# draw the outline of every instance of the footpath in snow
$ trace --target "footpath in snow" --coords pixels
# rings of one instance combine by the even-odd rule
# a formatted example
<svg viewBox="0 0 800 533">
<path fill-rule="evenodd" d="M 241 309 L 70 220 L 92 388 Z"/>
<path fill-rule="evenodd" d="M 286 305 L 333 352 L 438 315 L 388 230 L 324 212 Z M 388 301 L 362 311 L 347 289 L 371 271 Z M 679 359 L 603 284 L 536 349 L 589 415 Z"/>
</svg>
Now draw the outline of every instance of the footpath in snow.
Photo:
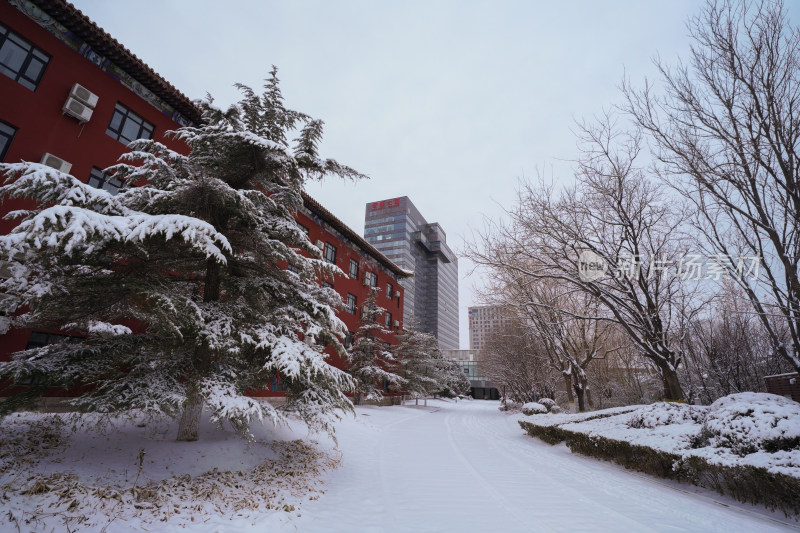
<svg viewBox="0 0 800 533">
<path fill-rule="evenodd" d="M 552 446 L 525 435 L 517 423 L 518 416 L 500 413 L 497 402 L 478 401 L 428 401 L 428 408 L 420 406 L 358 408 L 359 420 L 346 420 L 337 435 L 343 456 L 340 468 L 328 474 L 326 494 L 316 501 L 304 503 L 301 516 L 286 521 L 287 530 L 306 532 L 575 532 L 739 532 L 798 531 L 796 522 L 694 487 L 674 484 L 627 471 L 615 465 L 572 454 L 564 445 Z"/>
<path fill-rule="evenodd" d="M 13 419 L 6 422 L 7 444 L 17 438 L 16 449 L 42 448 L 41 458 L 19 457 L 16 463 L 0 464 L 0 532 L 88 531 L 109 533 L 158 532 L 248 533 L 279 532 L 307 533 L 660 532 L 756 532 L 800 531 L 800 522 L 701 489 L 630 472 L 613 464 L 570 453 L 563 444 L 552 446 L 526 435 L 516 422 L 523 416 L 500 413 L 497 401 L 428 401 L 428 406 L 360 407 L 337 426 L 338 450 L 325 438 L 318 444 L 296 441 L 305 437 L 302 424 L 293 429 L 259 429 L 260 441 L 251 445 L 206 424 L 197 443 L 175 443 L 172 425 L 155 434 L 151 427 L 127 426 L 126 432 L 93 433 L 79 432 L 62 441 L 50 426 L 14 432 Z M 31 487 L 22 492 L 3 489 L 2 480 Z M 119 488 L 109 493 L 108 483 Z"/>
</svg>

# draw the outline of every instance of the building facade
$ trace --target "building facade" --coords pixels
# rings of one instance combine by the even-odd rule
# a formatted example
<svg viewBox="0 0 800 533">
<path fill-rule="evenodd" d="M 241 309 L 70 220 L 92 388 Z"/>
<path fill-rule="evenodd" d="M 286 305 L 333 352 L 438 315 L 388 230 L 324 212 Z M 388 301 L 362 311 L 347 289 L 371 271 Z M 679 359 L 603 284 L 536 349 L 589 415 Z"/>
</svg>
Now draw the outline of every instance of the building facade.
<svg viewBox="0 0 800 533">
<path fill-rule="evenodd" d="M 116 163 L 130 141 L 143 138 L 153 139 L 178 152 L 187 153 L 188 147 L 164 134 L 185 125 L 198 125 L 202 116 L 191 101 L 73 6 L 62 0 L 0 0 L 0 162 L 40 162 L 59 169 L 92 186 L 115 192 L 122 184 L 102 170 Z M 382 288 L 377 303 L 386 309 L 385 324 L 390 331 L 402 328 L 404 296 L 401 280 L 409 275 L 308 195 L 304 195 L 304 206 L 296 218 L 328 261 L 337 265 L 346 275 L 327 282 L 342 296 L 343 306 L 338 315 L 352 333 L 357 330 L 361 307 L 373 285 Z M 16 351 L 53 342 L 56 332 L 35 332 L 13 329 L 0 337 L 0 360 L 6 360 Z M 10 199 L 0 204 L 0 215 L 30 206 L 26 200 Z M 277 380 L 271 391 L 260 391 L 257 395 L 283 395 Z M 3 220 L 0 224 L 0 233 L 8 233 L 16 223 Z M 397 342 L 393 333 L 385 336 L 384 341 L 393 344 Z M 332 358 L 331 363 L 342 368 L 344 361 Z"/>
<path fill-rule="evenodd" d="M 379 251 L 403 269 L 413 272 L 413 276 L 402 281 L 406 293 L 405 320 L 414 318 L 422 330 L 435 335 L 441 349 L 459 349 L 458 298 L 458 260 L 447 244 L 445 232 L 438 223 L 428 223 L 407 196 L 368 203 L 365 210 L 365 239 Z"/>
<path fill-rule="evenodd" d="M 469 344 L 470 350 L 481 350 L 485 347 L 488 340 L 493 333 L 500 330 L 509 324 L 509 318 L 500 306 L 476 306 L 468 308 Z"/>
<path fill-rule="evenodd" d="M 457 362 L 464 373 L 470 381 L 470 393 L 474 399 L 499 400 L 500 394 L 498 390 L 482 372 L 479 350 L 469 350 L 443 350 L 442 353 L 445 358 Z"/>
</svg>

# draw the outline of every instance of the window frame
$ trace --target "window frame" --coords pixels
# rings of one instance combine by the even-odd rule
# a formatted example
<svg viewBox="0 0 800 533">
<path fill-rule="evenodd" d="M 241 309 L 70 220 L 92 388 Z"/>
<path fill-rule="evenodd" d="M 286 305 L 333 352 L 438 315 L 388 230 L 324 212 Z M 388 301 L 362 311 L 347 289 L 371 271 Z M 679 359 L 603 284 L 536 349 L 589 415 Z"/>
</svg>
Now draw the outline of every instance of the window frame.
<svg viewBox="0 0 800 533">
<path fill-rule="evenodd" d="M 10 66 L 4 63 L 0 63 L 0 72 L 4 75 L 30 90 L 34 92 L 37 90 L 52 57 L 52 56 L 23 37 L 9 28 L 4 24 L 0 23 L 0 51 L 9 41 L 14 45 L 26 52 L 26 55 L 17 71 Z M 27 72 L 35 58 L 41 65 L 38 75 L 34 78 L 30 77 Z"/>
<path fill-rule="evenodd" d="M 369 271 L 365 271 L 364 277 L 367 278 L 367 285 L 372 288 L 377 288 L 378 283 L 377 280 L 377 274 L 373 272 Z"/>
<path fill-rule="evenodd" d="M 113 175 L 108 173 L 97 167 L 92 167 L 87 183 L 89 185 L 95 188 L 107 191 L 111 194 L 115 195 L 125 188 L 126 184 Z M 95 185 L 91 183 L 94 178 L 100 185 Z M 118 187 L 111 182 L 114 180 L 119 183 Z M 106 188 L 106 185 L 110 185 L 111 187 L 115 187 L 115 189 Z"/>
<path fill-rule="evenodd" d="M 386 294 L 387 298 L 392 299 L 394 296 L 394 288 L 392 283 L 387 281 L 386 286 Z"/>
<path fill-rule="evenodd" d="M 359 276 L 359 270 L 360 266 L 359 262 L 354 259 L 350 258 L 349 271 L 349 275 L 352 279 L 356 279 L 357 280 Z"/>
<path fill-rule="evenodd" d="M 336 256 L 337 250 L 335 246 L 330 243 L 324 242 L 324 248 L 323 257 L 325 261 L 332 264 L 336 265 Z M 328 252 L 332 249 L 332 254 Z"/>
<path fill-rule="evenodd" d="M 355 315 L 358 308 L 356 295 L 347 292 L 346 301 L 346 306 L 345 308 L 348 313 Z"/>
<path fill-rule="evenodd" d="M 0 138 L 5 138 L 6 140 L 4 145 L 0 145 L 0 162 L 5 160 L 5 157 L 7 154 L 18 130 L 18 128 L 7 122 L 0 120 Z M 4 126 L 8 127 L 12 131 L 10 135 L 2 129 Z"/>
<path fill-rule="evenodd" d="M 152 140 L 155 132 L 155 125 L 146 120 L 140 115 L 136 113 L 130 108 L 120 102 L 116 102 L 111 119 L 105 133 L 110 137 L 128 146 L 132 141 L 143 139 Z M 135 122 L 138 120 L 140 122 L 138 134 L 135 138 L 127 141 L 123 140 L 123 135 L 128 120 Z M 111 127 L 114 123 L 115 119 L 118 115 L 121 116 L 119 124 L 116 129 Z M 148 131 L 150 137 L 141 134 Z M 149 125 L 149 130 L 150 131 L 144 126 Z"/>
<path fill-rule="evenodd" d="M 389 311 L 385 311 L 384 315 L 385 329 L 389 330 L 392 329 L 392 315 Z"/>
</svg>

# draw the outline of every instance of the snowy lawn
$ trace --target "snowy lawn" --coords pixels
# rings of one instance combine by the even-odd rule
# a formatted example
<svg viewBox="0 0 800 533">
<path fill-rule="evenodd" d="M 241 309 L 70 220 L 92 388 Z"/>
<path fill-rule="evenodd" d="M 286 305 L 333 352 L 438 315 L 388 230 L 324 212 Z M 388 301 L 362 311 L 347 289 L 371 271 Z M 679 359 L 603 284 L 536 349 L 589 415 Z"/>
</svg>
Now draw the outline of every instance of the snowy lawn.
<svg viewBox="0 0 800 533">
<path fill-rule="evenodd" d="M 301 423 L 294 430 L 258 431 L 261 444 L 249 445 L 206 424 L 196 443 L 174 443 L 174 428 L 124 426 L 122 432 L 82 433 L 58 442 L 50 415 L 24 415 L 46 421 L 31 432 L 17 426 L 21 419 L 9 418 L 2 427 L 2 483 L 16 483 L 17 490 L 0 489 L 0 532 L 17 531 L 9 511 L 19 523 L 20 531 L 65 531 L 64 518 L 86 515 L 84 523 L 70 522 L 71 531 L 131 532 L 136 531 L 359 533 L 500 531 L 505 532 L 756 532 L 796 530 L 797 523 L 770 512 L 700 489 L 627 471 L 616 465 L 573 454 L 564 445 L 550 446 L 520 433 L 518 422 L 524 415 L 500 413 L 498 401 L 428 401 L 428 406 L 357 407 L 358 418 L 346 417 L 338 426 L 338 448 L 325 437 L 312 444 Z M 40 494 L 20 494 L 32 484 L 31 476 L 46 478 L 58 472 L 78 478 L 78 495 L 56 506 L 61 494 L 46 490 Z M 150 485 L 164 487 L 162 509 L 136 508 L 136 489 Z M 270 508 L 254 506 L 255 474 L 262 476 L 261 489 L 269 493 Z M 103 500 L 91 486 L 120 485 L 121 496 Z M 9 449 L 35 450 L 12 461 L 6 454 Z M 161 484 L 184 476 L 186 483 Z M 140 475 L 138 453 L 145 448 Z M 176 505 L 182 512 L 165 514 Z M 77 503 L 70 511 L 68 502 L 77 498 Z M 216 466 L 218 473 L 203 477 Z M 270 465 L 258 474 L 259 465 Z"/>
<path fill-rule="evenodd" d="M 301 502 L 318 498 L 323 491 L 319 480 L 323 471 L 337 466 L 341 454 L 335 450 L 322 448 L 287 429 L 254 428 L 256 442 L 248 442 L 205 421 L 200 430 L 200 440 L 195 442 L 176 442 L 176 423 L 113 419 L 108 425 L 72 428 L 69 415 L 23 413 L 9 416 L 0 422 L 0 531 L 160 531 L 166 528 L 182 528 L 195 523 L 234 523 L 268 515 L 297 513 Z"/>
</svg>

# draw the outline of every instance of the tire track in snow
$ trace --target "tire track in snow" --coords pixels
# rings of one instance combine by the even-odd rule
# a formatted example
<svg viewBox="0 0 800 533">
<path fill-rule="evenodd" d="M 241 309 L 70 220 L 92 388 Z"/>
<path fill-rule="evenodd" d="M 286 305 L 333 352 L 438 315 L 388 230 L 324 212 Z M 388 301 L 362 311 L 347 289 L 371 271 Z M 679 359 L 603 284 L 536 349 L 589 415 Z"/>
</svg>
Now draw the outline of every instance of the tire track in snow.
<svg viewBox="0 0 800 533">
<path fill-rule="evenodd" d="M 596 531 L 608 528 L 616 532 L 625 531 L 638 532 L 657 532 L 650 525 L 635 519 L 594 500 L 584 491 L 565 482 L 563 474 L 543 471 L 536 466 L 542 466 L 540 462 L 524 461 L 505 449 L 505 441 L 498 443 L 497 437 L 503 435 L 487 424 L 480 423 L 477 416 L 458 416 L 454 413 L 447 418 L 460 418 L 464 425 L 472 426 L 467 434 L 479 437 L 481 448 L 491 449 L 519 467 L 512 474 L 519 478 L 519 472 L 526 472 L 530 475 L 518 485 L 520 490 L 531 495 L 530 499 L 522 498 L 526 517 L 520 521 L 536 531 Z M 604 528 L 597 523 L 577 524 L 563 520 L 574 508 L 587 500 L 598 509 L 594 513 L 595 517 L 603 516 Z M 498 492 L 507 492 L 507 484 L 490 479 L 486 476 L 481 475 L 487 482 L 492 484 Z M 473 470 L 477 472 L 470 461 L 461 450 L 457 450 Z M 519 494 L 512 492 L 512 496 L 506 495 L 507 499 L 513 498 L 519 500 Z M 449 434 L 452 443 L 452 430 Z M 534 487 L 541 489 L 538 493 Z M 551 489 L 548 494 L 547 488 Z"/>
<path fill-rule="evenodd" d="M 648 476 L 628 471 L 616 465 L 569 452 L 562 454 L 547 444 L 520 434 L 520 439 L 506 438 L 507 448 L 499 447 L 504 455 L 521 466 L 536 464 L 549 470 L 557 471 L 562 480 L 569 477 L 583 478 L 591 483 L 593 490 L 581 492 L 582 498 L 591 500 L 604 507 L 609 507 L 601 496 L 604 494 L 617 500 L 614 507 L 624 514 L 641 514 L 641 506 L 646 506 L 648 515 L 665 517 L 674 522 L 676 517 L 680 518 L 685 528 L 676 530 L 701 531 L 753 531 L 752 519 L 758 519 L 758 531 L 779 531 L 796 530 L 794 526 L 758 513 L 726 504 L 705 496 L 678 489 L 652 479 Z M 473 417 L 474 431 L 479 434 L 504 433 L 512 421 L 516 429 L 516 420 L 506 416 L 498 419 L 492 416 L 483 416 L 481 424 L 477 417 Z M 674 524 L 650 524 L 644 527 L 657 527 L 658 532 L 676 528 Z M 750 525 L 742 525 L 739 520 L 746 517 Z M 663 488 L 670 488 L 669 497 L 663 494 Z M 537 474 L 545 473 L 540 469 L 536 469 Z M 705 512 L 698 514 L 700 506 Z M 526 462 L 520 457 L 529 457 Z"/>
</svg>

